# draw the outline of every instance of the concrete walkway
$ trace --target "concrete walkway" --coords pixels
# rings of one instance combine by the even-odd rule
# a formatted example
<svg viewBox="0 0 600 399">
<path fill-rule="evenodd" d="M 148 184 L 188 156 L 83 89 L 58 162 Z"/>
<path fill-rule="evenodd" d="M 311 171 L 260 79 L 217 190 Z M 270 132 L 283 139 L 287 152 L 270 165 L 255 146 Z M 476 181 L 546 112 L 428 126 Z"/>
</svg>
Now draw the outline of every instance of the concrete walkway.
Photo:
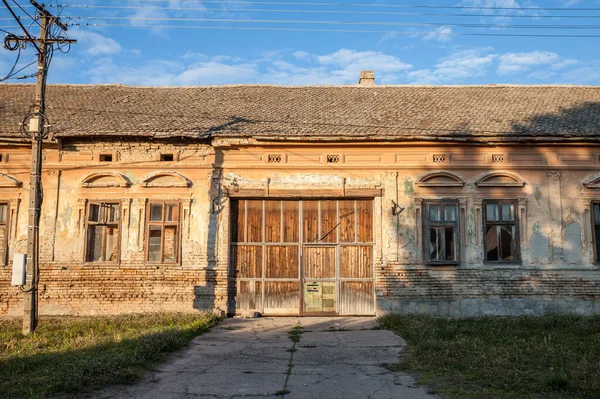
<svg viewBox="0 0 600 399">
<path fill-rule="evenodd" d="M 294 399 L 363 398 L 392 398 L 415 399 L 436 398 L 427 394 L 423 387 L 415 387 L 412 378 L 404 374 L 387 370 L 383 365 L 387 363 L 396 363 L 406 343 L 401 338 L 388 331 L 371 329 L 375 326 L 375 318 L 259 318 L 255 319 L 227 319 L 207 333 L 196 338 L 189 347 L 173 356 L 170 360 L 151 371 L 144 380 L 135 385 L 112 387 L 100 393 L 97 398 L 230 398 L 257 397 Z M 288 333 L 297 325 L 302 325 L 303 333 L 299 335 L 299 342 L 293 342 Z"/>
</svg>

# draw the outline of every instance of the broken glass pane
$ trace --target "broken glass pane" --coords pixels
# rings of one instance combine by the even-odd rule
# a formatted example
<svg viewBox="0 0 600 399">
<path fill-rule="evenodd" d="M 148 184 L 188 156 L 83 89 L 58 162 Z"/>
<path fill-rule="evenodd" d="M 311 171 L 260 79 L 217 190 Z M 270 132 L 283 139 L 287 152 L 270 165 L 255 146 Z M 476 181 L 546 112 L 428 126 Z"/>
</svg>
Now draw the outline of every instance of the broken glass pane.
<svg viewBox="0 0 600 399">
<path fill-rule="evenodd" d="M 446 227 L 445 230 L 445 260 L 450 261 L 454 261 L 456 260 L 455 253 L 455 233 L 454 228 L 450 228 Z"/>
<path fill-rule="evenodd" d="M 6 204 L 0 204 L 0 223 L 6 223 L 7 217 L 7 213 L 8 205 Z"/>
<path fill-rule="evenodd" d="M 503 261 L 514 261 L 514 251 L 516 244 L 514 238 L 514 226 L 497 226 L 500 227 L 500 232 L 501 252 Z"/>
<path fill-rule="evenodd" d="M 441 221 L 441 211 L 440 206 L 431 205 L 429 208 L 429 220 L 434 222 Z"/>
<path fill-rule="evenodd" d="M 164 262 L 172 262 L 176 261 L 177 257 L 177 228 L 174 226 L 165 227 L 164 252 Z"/>
<path fill-rule="evenodd" d="M 502 220 L 505 221 L 514 221 L 514 205 L 512 204 L 502 204 Z"/>
<path fill-rule="evenodd" d="M 443 253 L 442 246 L 442 239 L 440 233 L 441 228 L 430 228 L 430 248 L 429 261 L 438 261 L 442 260 Z"/>
<path fill-rule="evenodd" d="M 151 204 L 150 207 L 150 221 L 162 221 L 162 208 L 163 204 Z"/>
<path fill-rule="evenodd" d="M 148 260 L 152 262 L 161 262 L 161 256 L 160 252 L 161 248 L 161 242 L 162 232 L 161 227 L 157 226 L 150 226 L 148 248 Z"/>
<path fill-rule="evenodd" d="M 177 204 L 166 204 L 166 221 L 178 221 L 179 219 L 179 205 Z"/>
<path fill-rule="evenodd" d="M 497 221 L 499 220 L 498 213 L 498 205 L 496 204 L 486 204 L 486 215 L 487 221 Z"/>
<path fill-rule="evenodd" d="M 485 247 L 487 252 L 486 255 L 486 261 L 499 261 L 498 244 L 498 239 L 497 226 L 487 226 L 486 228 Z"/>
<path fill-rule="evenodd" d="M 111 222 L 118 222 L 119 218 L 119 204 L 111 203 L 113 204 L 103 204 L 104 211 L 106 215 L 106 221 L 110 223 Z"/>
<path fill-rule="evenodd" d="M 87 240 L 86 262 L 96 262 L 102 260 L 102 238 L 104 226 L 98 225 L 92 225 L 88 227 Z"/>
<path fill-rule="evenodd" d="M 111 227 L 107 227 L 106 230 L 107 234 L 106 235 L 106 246 L 105 251 L 104 260 L 108 262 L 116 262 L 118 255 L 118 228 Z"/>
<path fill-rule="evenodd" d="M 101 221 L 100 216 L 101 216 L 100 209 L 100 205 L 98 204 L 90 204 L 89 209 L 89 211 L 88 220 L 94 222 L 99 222 Z"/>
<path fill-rule="evenodd" d="M 453 206 L 444 206 L 444 220 L 447 221 L 456 221 L 457 216 L 456 215 L 456 206 L 452 205 Z"/>
</svg>

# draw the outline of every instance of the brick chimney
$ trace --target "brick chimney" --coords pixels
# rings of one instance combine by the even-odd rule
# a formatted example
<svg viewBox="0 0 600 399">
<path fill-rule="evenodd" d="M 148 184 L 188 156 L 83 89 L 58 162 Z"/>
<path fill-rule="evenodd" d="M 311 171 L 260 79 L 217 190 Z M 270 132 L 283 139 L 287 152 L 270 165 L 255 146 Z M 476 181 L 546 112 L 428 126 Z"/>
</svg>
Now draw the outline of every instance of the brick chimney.
<svg viewBox="0 0 600 399">
<path fill-rule="evenodd" d="M 359 85 L 375 85 L 375 76 L 374 71 L 370 70 L 362 70 L 360 74 Z"/>
</svg>

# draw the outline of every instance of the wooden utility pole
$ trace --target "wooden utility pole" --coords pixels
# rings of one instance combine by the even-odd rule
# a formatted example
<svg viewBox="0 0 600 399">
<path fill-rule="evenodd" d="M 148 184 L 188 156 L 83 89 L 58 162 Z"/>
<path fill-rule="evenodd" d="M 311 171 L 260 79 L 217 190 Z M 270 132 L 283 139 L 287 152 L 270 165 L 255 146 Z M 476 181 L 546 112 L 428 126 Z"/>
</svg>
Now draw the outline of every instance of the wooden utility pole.
<svg viewBox="0 0 600 399">
<path fill-rule="evenodd" d="M 50 30 L 53 23 L 66 31 L 68 27 L 61 23 L 58 17 L 54 16 L 34 0 L 29 1 L 38 11 L 40 23 L 40 33 L 39 38 L 35 39 L 26 30 L 7 4 L 6 0 L 2 0 L 6 6 L 11 12 L 25 32 L 25 37 L 15 37 L 11 39 L 21 43 L 32 43 L 38 50 L 37 74 L 33 112 L 26 117 L 28 124 L 26 132 L 32 139 L 32 156 L 30 174 L 30 193 L 28 213 L 28 220 L 26 276 L 25 286 L 21 287 L 25 295 L 24 302 L 23 334 L 27 335 L 33 333 L 37 327 L 38 315 L 39 252 L 39 228 L 41 199 L 42 143 L 48 132 L 48 120 L 45 114 L 45 93 L 48 68 L 48 47 L 57 44 L 69 44 L 77 42 L 61 37 L 50 39 Z"/>
</svg>

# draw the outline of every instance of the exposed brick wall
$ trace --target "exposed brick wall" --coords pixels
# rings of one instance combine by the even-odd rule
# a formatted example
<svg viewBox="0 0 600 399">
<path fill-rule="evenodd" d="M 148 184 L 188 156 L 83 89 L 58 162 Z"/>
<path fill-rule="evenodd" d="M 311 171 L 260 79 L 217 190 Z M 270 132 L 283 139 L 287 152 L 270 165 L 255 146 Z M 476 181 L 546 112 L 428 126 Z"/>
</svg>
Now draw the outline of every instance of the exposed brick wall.
<svg viewBox="0 0 600 399">
<path fill-rule="evenodd" d="M 112 266 L 88 265 L 62 265 L 42 265 L 39 288 L 40 314 L 66 314 L 83 315 L 106 314 L 159 311 L 171 311 L 192 312 L 198 309 L 208 309 L 219 308 L 225 310 L 226 302 L 226 276 L 203 269 L 186 268 L 177 266 L 130 265 Z M 2 268 L 0 272 L 0 314 L 20 314 L 22 295 L 16 287 L 10 287 L 10 268 Z"/>
</svg>

